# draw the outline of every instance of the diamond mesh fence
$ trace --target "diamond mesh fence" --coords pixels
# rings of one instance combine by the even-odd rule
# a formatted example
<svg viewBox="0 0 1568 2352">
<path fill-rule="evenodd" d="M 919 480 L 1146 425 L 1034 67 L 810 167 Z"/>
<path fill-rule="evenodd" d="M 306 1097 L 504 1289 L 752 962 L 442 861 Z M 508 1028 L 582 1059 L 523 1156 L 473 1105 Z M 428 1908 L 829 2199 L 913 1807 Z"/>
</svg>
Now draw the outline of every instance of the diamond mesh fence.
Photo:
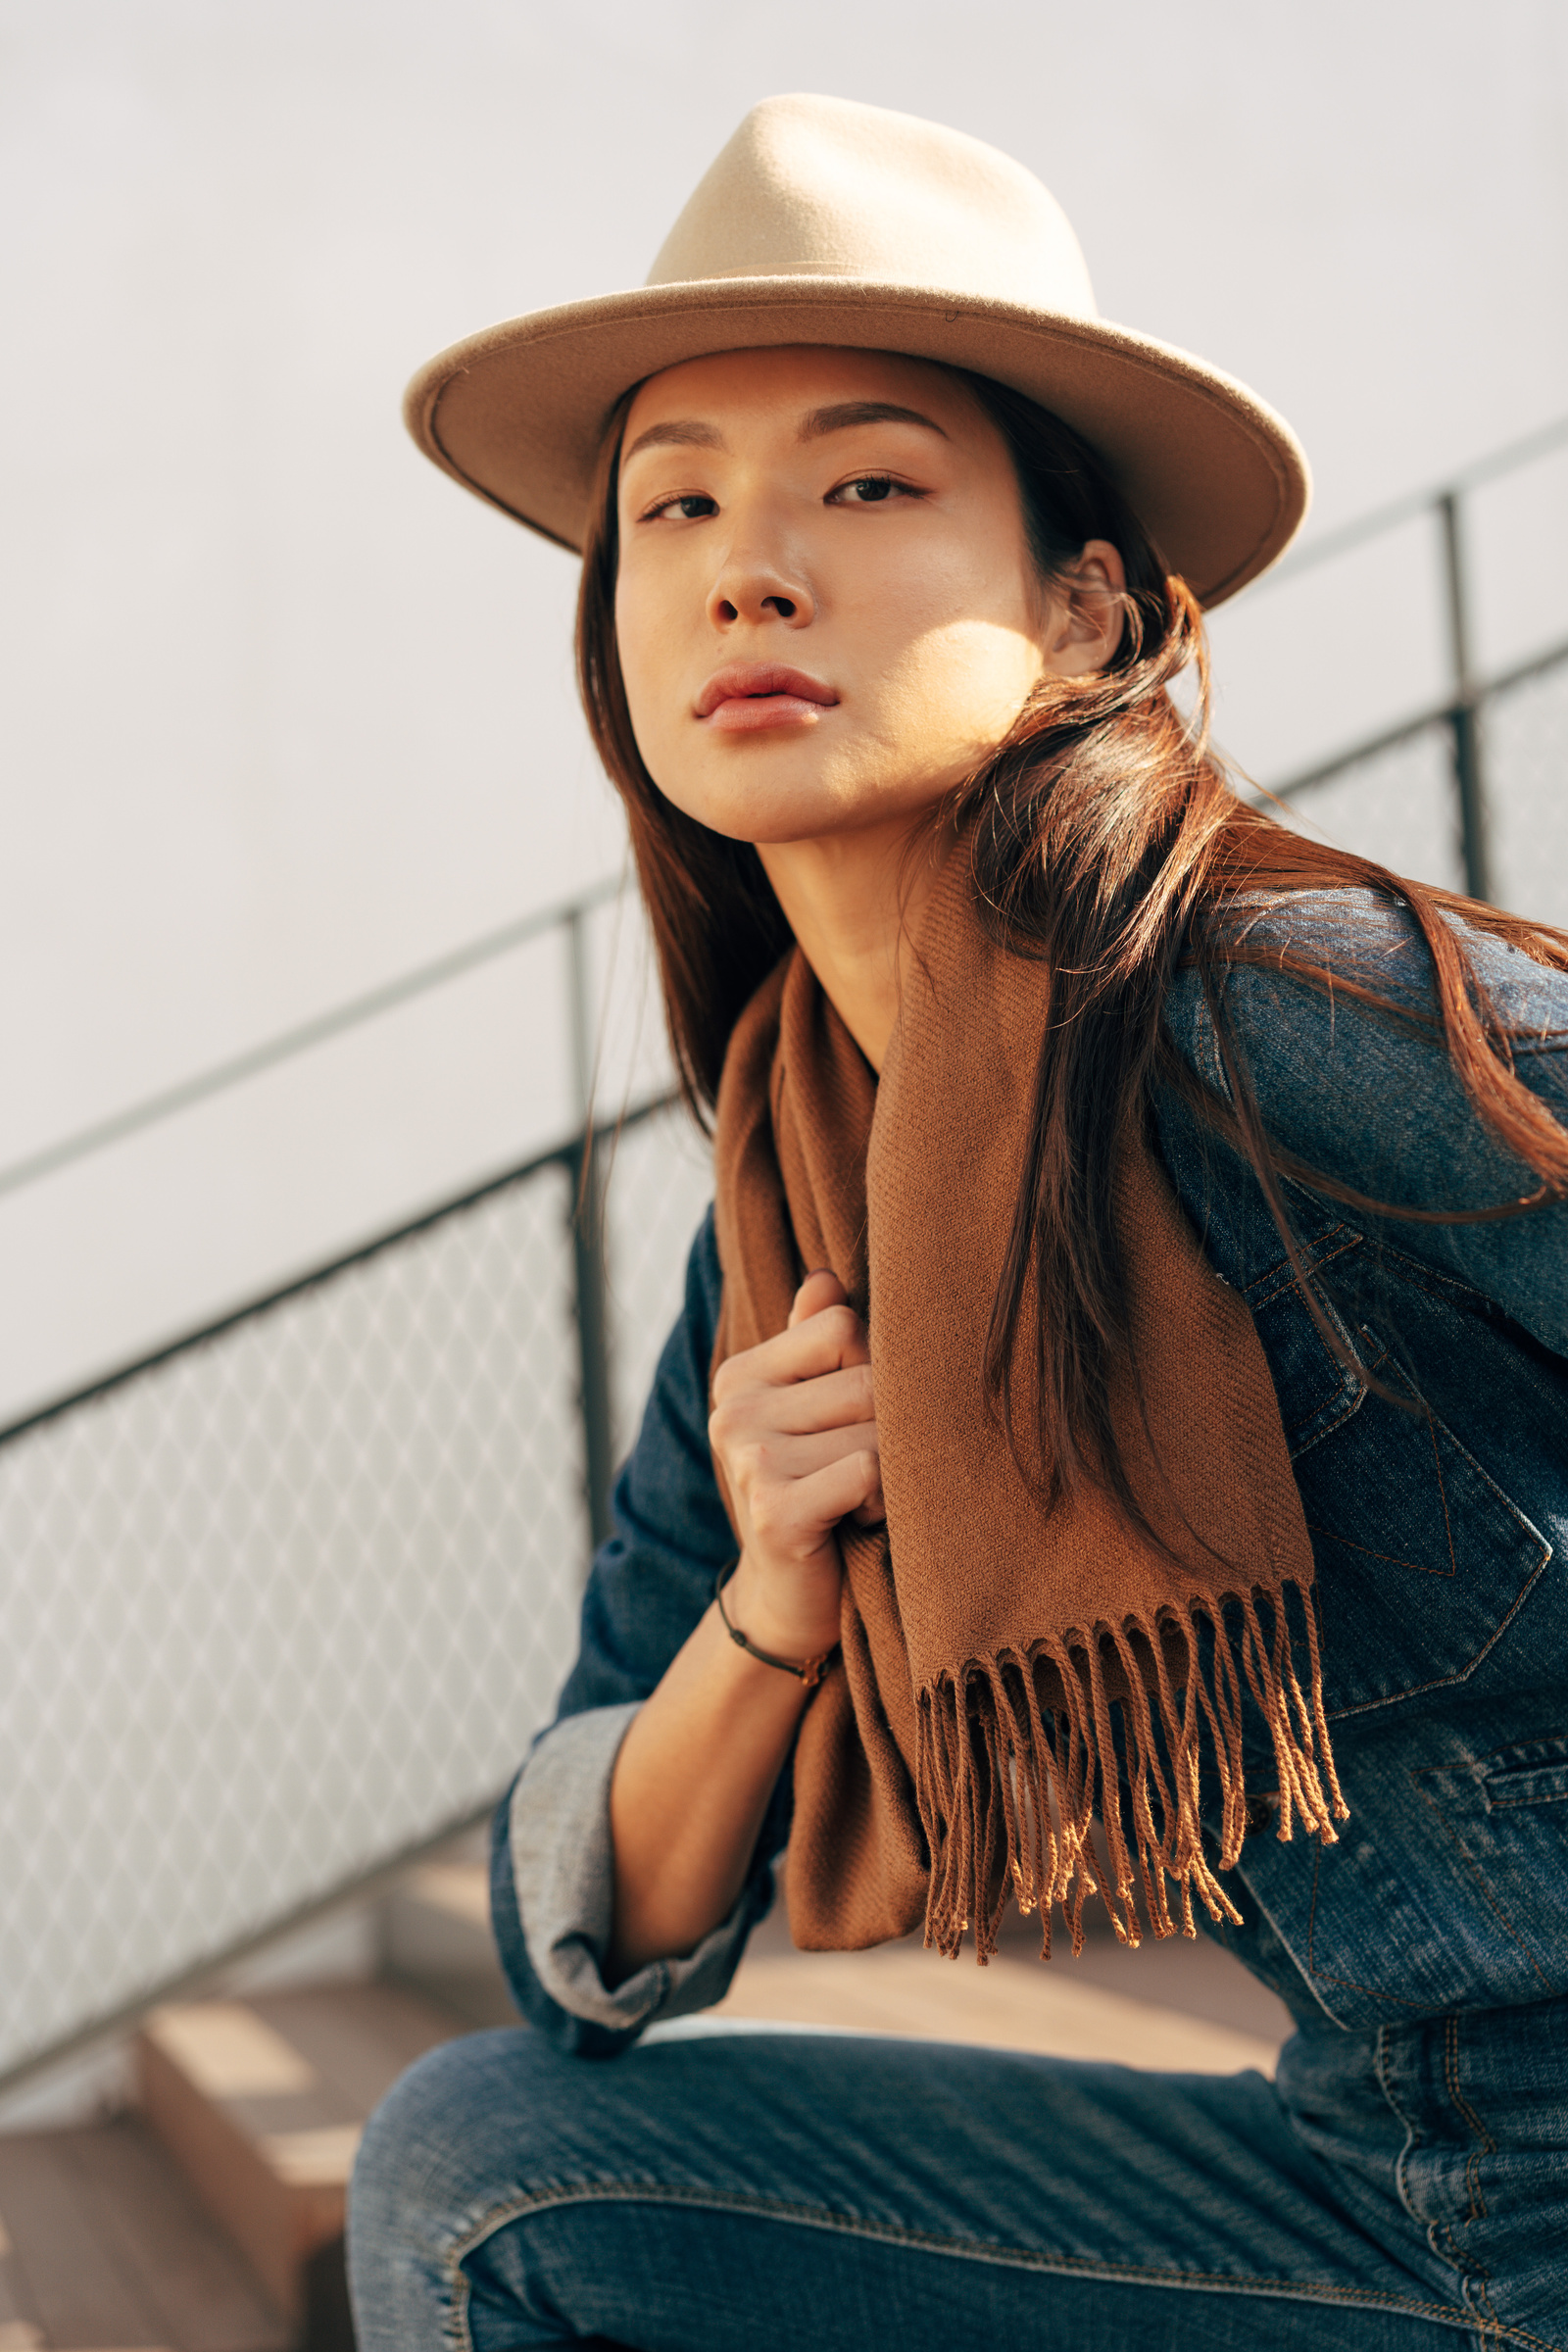
<svg viewBox="0 0 1568 2352">
<path fill-rule="evenodd" d="M 622 1458 L 634 1442 L 662 1349 L 679 1308 L 688 1251 L 712 1191 L 710 1154 L 706 1141 L 684 1110 L 674 1107 L 628 1130 L 613 1147 L 607 1200 L 611 1367 L 616 1458 Z"/>
<path fill-rule="evenodd" d="M 0 1661 L 0 2073 L 350 1882 L 485 1803 L 505 1782 L 549 1709 L 571 1654 L 587 1546 L 566 1170 L 548 1163 L 240 1319 L 0 1446 L 0 1591 L 7 1636 Z M 623 1137 L 608 1193 L 609 1258 L 623 1432 L 679 1300 L 686 1249 L 706 1198 L 704 1166 L 683 1115 L 658 1113 Z"/>
<path fill-rule="evenodd" d="M 1462 892 L 1464 880 L 1447 726 L 1436 723 L 1383 752 L 1352 762 L 1322 782 L 1298 792 L 1278 812 L 1303 831 L 1434 885 Z"/>
<path fill-rule="evenodd" d="M 1534 919 L 1568 926 L 1568 658 L 1559 660 L 1487 696 L 1481 714 L 1492 895 L 1496 903 Z M 1348 761 L 1324 780 L 1298 792 L 1282 811 L 1297 825 L 1428 883 L 1462 892 L 1464 877 L 1449 728 L 1440 720 L 1381 752 Z"/>
</svg>

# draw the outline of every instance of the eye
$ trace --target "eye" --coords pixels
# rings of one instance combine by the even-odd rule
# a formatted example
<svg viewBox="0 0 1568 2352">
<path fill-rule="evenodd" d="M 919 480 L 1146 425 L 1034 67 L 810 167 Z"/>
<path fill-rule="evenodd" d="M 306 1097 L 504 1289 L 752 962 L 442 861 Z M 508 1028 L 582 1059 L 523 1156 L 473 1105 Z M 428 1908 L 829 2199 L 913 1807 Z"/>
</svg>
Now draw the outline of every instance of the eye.
<svg viewBox="0 0 1568 2352">
<path fill-rule="evenodd" d="M 857 476 L 839 485 L 827 494 L 824 503 L 844 506 L 880 504 L 895 499 L 918 499 L 927 494 L 911 484 L 884 474 Z"/>
<path fill-rule="evenodd" d="M 645 521 L 654 521 L 667 515 L 677 519 L 695 520 L 717 512 L 716 501 L 706 494 L 680 494 L 662 501 L 646 510 L 641 519 Z"/>
</svg>

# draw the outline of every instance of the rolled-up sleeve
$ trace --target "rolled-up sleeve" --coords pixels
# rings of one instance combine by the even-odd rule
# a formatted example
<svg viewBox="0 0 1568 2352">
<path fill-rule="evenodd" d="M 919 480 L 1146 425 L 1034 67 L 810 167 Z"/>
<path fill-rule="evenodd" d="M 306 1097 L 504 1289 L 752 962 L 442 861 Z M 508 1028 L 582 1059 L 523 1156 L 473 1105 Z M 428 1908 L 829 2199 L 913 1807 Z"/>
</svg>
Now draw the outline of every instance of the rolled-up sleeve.
<svg viewBox="0 0 1568 2352">
<path fill-rule="evenodd" d="M 561 1721 L 542 1740 L 514 1787 L 509 1808 L 508 1834 L 518 1925 L 530 1969 L 542 1992 L 562 2010 L 620 2037 L 660 2021 L 710 2007 L 727 1990 L 756 1916 L 756 1901 L 744 1892 L 730 1915 L 686 1957 L 658 1959 L 610 1988 L 603 1978 L 612 1926 L 613 1876 L 609 1811 L 611 1780 L 621 1740 L 639 1709 L 635 1702 L 594 1710 Z"/>
</svg>

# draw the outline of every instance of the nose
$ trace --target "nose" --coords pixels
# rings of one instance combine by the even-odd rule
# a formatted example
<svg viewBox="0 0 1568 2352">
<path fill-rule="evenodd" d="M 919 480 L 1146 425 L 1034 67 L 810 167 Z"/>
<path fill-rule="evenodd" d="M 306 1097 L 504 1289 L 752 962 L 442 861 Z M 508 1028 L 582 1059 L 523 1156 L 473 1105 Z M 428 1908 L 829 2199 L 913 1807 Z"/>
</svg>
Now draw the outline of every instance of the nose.
<svg viewBox="0 0 1568 2352">
<path fill-rule="evenodd" d="M 726 630 L 741 622 L 760 625 L 775 619 L 798 628 L 807 625 L 814 616 L 814 600 L 801 571 L 773 551 L 755 545 L 730 547 L 708 597 L 708 617 L 717 629 Z"/>
</svg>

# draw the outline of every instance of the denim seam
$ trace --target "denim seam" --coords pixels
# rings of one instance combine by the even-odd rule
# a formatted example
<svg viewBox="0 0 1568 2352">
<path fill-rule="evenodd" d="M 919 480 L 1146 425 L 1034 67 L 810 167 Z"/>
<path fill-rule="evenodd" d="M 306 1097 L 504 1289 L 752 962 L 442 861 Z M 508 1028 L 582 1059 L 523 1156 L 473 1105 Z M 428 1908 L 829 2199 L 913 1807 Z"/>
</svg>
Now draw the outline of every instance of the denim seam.
<svg viewBox="0 0 1568 2352">
<path fill-rule="evenodd" d="M 1397 2123 L 1403 2127 L 1406 2137 L 1395 2165 L 1395 2180 L 1399 2202 L 1409 2219 L 1419 2227 L 1424 2226 L 1409 2193 L 1408 2160 L 1421 2139 L 1421 2133 L 1413 2119 L 1405 2115 L 1396 2095 L 1390 2074 L 1391 2028 L 1385 2023 L 1378 2028 L 1375 2066 L 1376 2077 L 1387 2105 Z"/>
<path fill-rule="evenodd" d="M 1409 1254 L 1386 1240 L 1379 1243 L 1377 1253 L 1380 1270 L 1392 1260 L 1398 1278 L 1407 1282 L 1411 1288 L 1423 1290 L 1433 1295 L 1459 1294 L 1483 1307 L 1494 1310 L 1495 1303 L 1489 1295 L 1462 1277 L 1448 1273 Z"/>
<path fill-rule="evenodd" d="M 742 2192 L 632 2181 L 606 2181 L 536 2190 L 493 2208 L 447 2251 L 446 2262 L 452 2281 L 452 2339 L 462 2352 L 474 2352 L 467 2325 L 470 2286 L 462 2267 L 469 2255 L 511 2224 L 564 2204 L 625 2201 L 706 2208 L 867 2238 L 958 2259 L 992 2263 L 1002 2267 L 1101 2278 L 1108 2283 L 1130 2283 L 1184 2291 L 1251 2294 L 1354 2308 L 1380 2307 L 1429 2319 L 1437 2324 L 1473 2330 L 1478 2315 L 1456 2304 L 1438 2304 L 1382 2290 L 1256 2277 L 1172 2271 L 1083 2256 L 1058 2255 L 943 2237 L 893 2224 L 871 2223 L 822 2209 Z M 1523 2328 L 1494 2320 L 1502 2340 L 1528 2347 L 1528 2352 L 1568 2352 Z"/>
<path fill-rule="evenodd" d="M 1451 2013 L 1446 2022 L 1444 2063 L 1445 2077 L 1451 2100 L 1468 2128 L 1480 2144 L 1466 2156 L 1466 2176 L 1471 2220 L 1487 2218 L 1487 2208 L 1481 2191 L 1479 2167 L 1482 2156 L 1496 2153 L 1496 2144 L 1460 2087 L 1458 2072 L 1458 2017 Z"/>
<path fill-rule="evenodd" d="M 1362 1405 L 1368 1392 L 1363 1384 L 1348 1376 L 1338 1395 L 1345 1400 L 1337 1416 L 1299 1446 L 1290 1449 L 1293 1462 L 1344 1426 Z M 1305 1415 L 1287 1432 L 1288 1448 L 1291 1440 L 1303 1428 L 1309 1428 L 1319 1415 L 1337 1400 L 1331 1396 L 1311 1414 Z"/>
<path fill-rule="evenodd" d="M 1429 2248 L 1454 2270 L 1462 2296 L 1480 2325 L 1483 2342 L 1513 2340 L 1534 2344 L 1540 2341 L 1527 2331 L 1508 2328 L 1497 2315 L 1490 2294 L 1491 2278 L 1488 2266 L 1458 2243 L 1451 2222 L 1433 2220 L 1424 2224 Z M 1389 2073 L 1390 2029 L 1385 2025 L 1378 2030 L 1375 2074 L 1386 2102 L 1407 2136 L 1396 2164 L 1396 2182 L 1401 2206 L 1414 2223 L 1424 2226 L 1408 2191 L 1407 2159 L 1424 2136 L 1399 2106 Z M 1460 2088 L 1457 2076 L 1457 2016 L 1451 2012 L 1445 2020 L 1444 2076 L 1450 2098 L 1487 2152 L 1494 2152 L 1496 2145 Z M 1466 2186 L 1471 2206 L 1470 2219 L 1487 2215 L 1474 2168 L 1478 2152 L 1471 2150 L 1466 2159 Z"/>
<path fill-rule="evenodd" d="M 1441 1453 L 1437 1442 L 1438 1421 L 1428 1405 L 1426 1412 L 1428 1431 L 1433 1453 L 1435 1470 L 1445 1520 L 1446 1542 L 1449 1559 L 1449 1576 L 1457 1576 L 1457 1565 L 1454 1549 L 1452 1525 Z"/>
<path fill-rule="evenodd" d="M 1357 1544 L 1312 1522 L 1306 1522 L 1308 1532 L 1371 1558 L 1448 1580 L 1457 1573 L 1453 1564 L 1447 1571 L 1430 1569 L 1424 1563 L 1398 1555 L 1387 1554 Z M 1451 1560 L 1451 1535 L 1450 1531 L 1449 1545 Z"/>
<path fill-rule="evenodd" d="M 1334 1227 L 1316 1243 L 1308 1245 L 1301 1252 L 1301 1274 L 1309 1280 L 1327 1264 L 1362 1243 L 1363 1237 L 1360 1232 L 1342 1223 Z M 1299 1278 L 1288 1257 L 1267 1270 L 1243 1292 L 1244 1298 L 1254 1315 L 1293 1289 L 1299 1291 Z M 1258 1298 L 1252 1295 L 1263 1283 L 1273 1285 Z M 1348 1236 L 1343 1241 L 1336 1238 L 1342 1234 Z"/>
<path fill-rule="evenodd" d="M 1542 1539 L 1542 1556 L 1489 1638 L 1462 1670 L 1387 1697 L 1359 1702 L 1353 1706 L 1327 1710 L 1330 1723 L 1390 1707 L 1436 1690 L 1449 1690 L 1468 1680 L 1490 1654 L 1525 1603 L 1553 1554 L 1551 1546 Z M 1523 1515 L 1471 1455 L 1472 1464 L 1515 1516 L 1522 1519 Z M 1525 1522 L 1539 1536 L 1532 1522 Z"/>
</svg>

